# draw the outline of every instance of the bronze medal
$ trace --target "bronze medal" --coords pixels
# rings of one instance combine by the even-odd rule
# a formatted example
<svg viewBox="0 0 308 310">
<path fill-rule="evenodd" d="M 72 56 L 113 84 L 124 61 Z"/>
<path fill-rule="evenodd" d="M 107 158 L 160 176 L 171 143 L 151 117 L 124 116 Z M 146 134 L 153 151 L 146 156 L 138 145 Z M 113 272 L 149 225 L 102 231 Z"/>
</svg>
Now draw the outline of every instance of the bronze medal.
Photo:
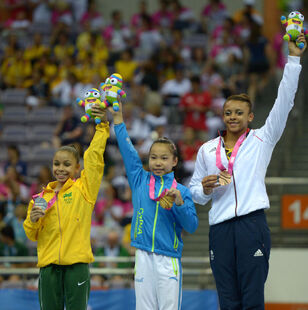
<svg viewBox="0 0 308 310">
<path fill-rule="evenodd" d="M 225 170 L 223 171 L 221 171 L 218 176 L 218 183 L 222 186 L 223 186 L 227 185 L 231 183 L 231 175 Z"/>
</svg>

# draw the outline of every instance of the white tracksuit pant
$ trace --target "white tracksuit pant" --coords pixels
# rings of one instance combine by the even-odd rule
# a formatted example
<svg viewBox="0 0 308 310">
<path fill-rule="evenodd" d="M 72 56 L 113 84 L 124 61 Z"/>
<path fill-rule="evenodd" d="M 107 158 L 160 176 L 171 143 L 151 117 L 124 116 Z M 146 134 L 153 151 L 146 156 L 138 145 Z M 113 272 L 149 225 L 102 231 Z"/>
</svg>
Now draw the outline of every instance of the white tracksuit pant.
<svg viewBox="0 0 308 310">
<path fill-rule="evenodd" d="M 180 259 L 149 252 L 138 249 L 137 248 L 135 262 L 135 283 L 136 305 L 136 310 L 177 310 L 181 309 L 182 293 L 182 268 Z"/>
</svg>

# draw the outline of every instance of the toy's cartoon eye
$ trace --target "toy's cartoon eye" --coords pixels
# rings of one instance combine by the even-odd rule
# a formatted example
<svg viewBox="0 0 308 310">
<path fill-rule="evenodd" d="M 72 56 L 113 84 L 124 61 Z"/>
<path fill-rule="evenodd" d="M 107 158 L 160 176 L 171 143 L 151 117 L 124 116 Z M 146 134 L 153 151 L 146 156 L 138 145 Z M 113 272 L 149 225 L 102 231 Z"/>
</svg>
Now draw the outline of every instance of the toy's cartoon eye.
<svg viewBox="0 0 308 310">
<path fill-rule="evenodd" d="M 99 92 L 94 92 L 93 95 L 95 98 L 99 98 L 100 96 Z"/>
<path fill-rule="evenodd" d="M 116 85 L 117 83 L 117 79 L 116 78 L 112 78 L 111 77 L 110 82 L 112 85 Z"/>
<path fill-rule="evenodd" d="M 303 21 L 304 21 L 304 16 L 301 14 L 298 15 L 300 20 Z"/>
<path fill-rule="evenodd" d="M 106 85 L 109 81 L 109 78 L 106 78 L 105 83 Z"/>
<path fill-rule="evenodd" d="M 294 18 L 296 16 L 296 12 L 291 12 L 288 17 L 290 18 Z"/>
<path fill-rule="evenodd" d="M 92 92 L 88 91 L 86 92 L 84 97 L 88 97 L 92 94 L 90 93 Z"/>
</svg>

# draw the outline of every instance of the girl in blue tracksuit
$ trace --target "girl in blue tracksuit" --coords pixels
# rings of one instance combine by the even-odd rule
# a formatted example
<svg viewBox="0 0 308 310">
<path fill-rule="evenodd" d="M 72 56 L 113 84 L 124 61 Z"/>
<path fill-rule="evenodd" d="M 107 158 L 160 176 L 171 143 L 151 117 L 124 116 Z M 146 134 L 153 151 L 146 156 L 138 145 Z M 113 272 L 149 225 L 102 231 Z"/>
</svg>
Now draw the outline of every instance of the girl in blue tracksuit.
<svg viewBox="0 0 308 310">
<path fill-rule="evenodd" d="M 195 231 L 198 225 L 198 220 L 189 189 L 176 182 L 172 169 L 177 165 L 178 160 L 176 147 L 173 142 L 166 138 L 159 139 L 152 144 L 149 154 L 149 171 L 144 170 L 140 159 L 128 135 L 122 116 L 122 107 L 120 103 L 120 110 L 116 112 L 109 108 L 114 120 L 114 128 L 121 154 L 123 158 L 127 176 L 132 192 L 132 199 L 134 210 L 131 232 L 131 245 L 137 248 L 135 262 L 135 278 L 136 310 L 142 310 L 172 310 L 181 309 L 182 283 L 182 271 L 180 258 L 182 254 L 183 242 L 181 238 L 181 233 L 183 229 L 191 233 Z"/>
</svg>

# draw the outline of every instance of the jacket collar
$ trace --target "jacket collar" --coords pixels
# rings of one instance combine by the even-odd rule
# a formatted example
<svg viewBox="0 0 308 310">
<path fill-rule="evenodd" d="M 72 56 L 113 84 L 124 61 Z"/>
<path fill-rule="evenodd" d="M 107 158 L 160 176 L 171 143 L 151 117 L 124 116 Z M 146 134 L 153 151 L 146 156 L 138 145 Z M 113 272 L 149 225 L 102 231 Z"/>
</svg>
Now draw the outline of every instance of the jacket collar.
<svg viewBox="0 0 308 310">
<path fill-rule="evenodd" d="M 166 181 L 170 181 L 172 182 L 174 178 L 174 173 L 173 171 L 169 173 L 162 176 L 162 177 L 166 183 Z M 157 176 L 153 173 L 151 171 L 151 176 L 152 174 L 155 178 L 155 180 L 159 181 L 161 180 L 161 176 Z"/>
<path fill-rule="evenodd" d="M 48 183 L 47 187 L 45 188 L 44 189 L 45 192 L 54 192 L 56 187 L 58 183 L 58 181 L 56 181 Z M 69 188 L 74 184 L 75 180 L 72 180 L 70 177 L 65 183 L 61 189 L 60 191 L 65 191 Z"/>
</svg>

